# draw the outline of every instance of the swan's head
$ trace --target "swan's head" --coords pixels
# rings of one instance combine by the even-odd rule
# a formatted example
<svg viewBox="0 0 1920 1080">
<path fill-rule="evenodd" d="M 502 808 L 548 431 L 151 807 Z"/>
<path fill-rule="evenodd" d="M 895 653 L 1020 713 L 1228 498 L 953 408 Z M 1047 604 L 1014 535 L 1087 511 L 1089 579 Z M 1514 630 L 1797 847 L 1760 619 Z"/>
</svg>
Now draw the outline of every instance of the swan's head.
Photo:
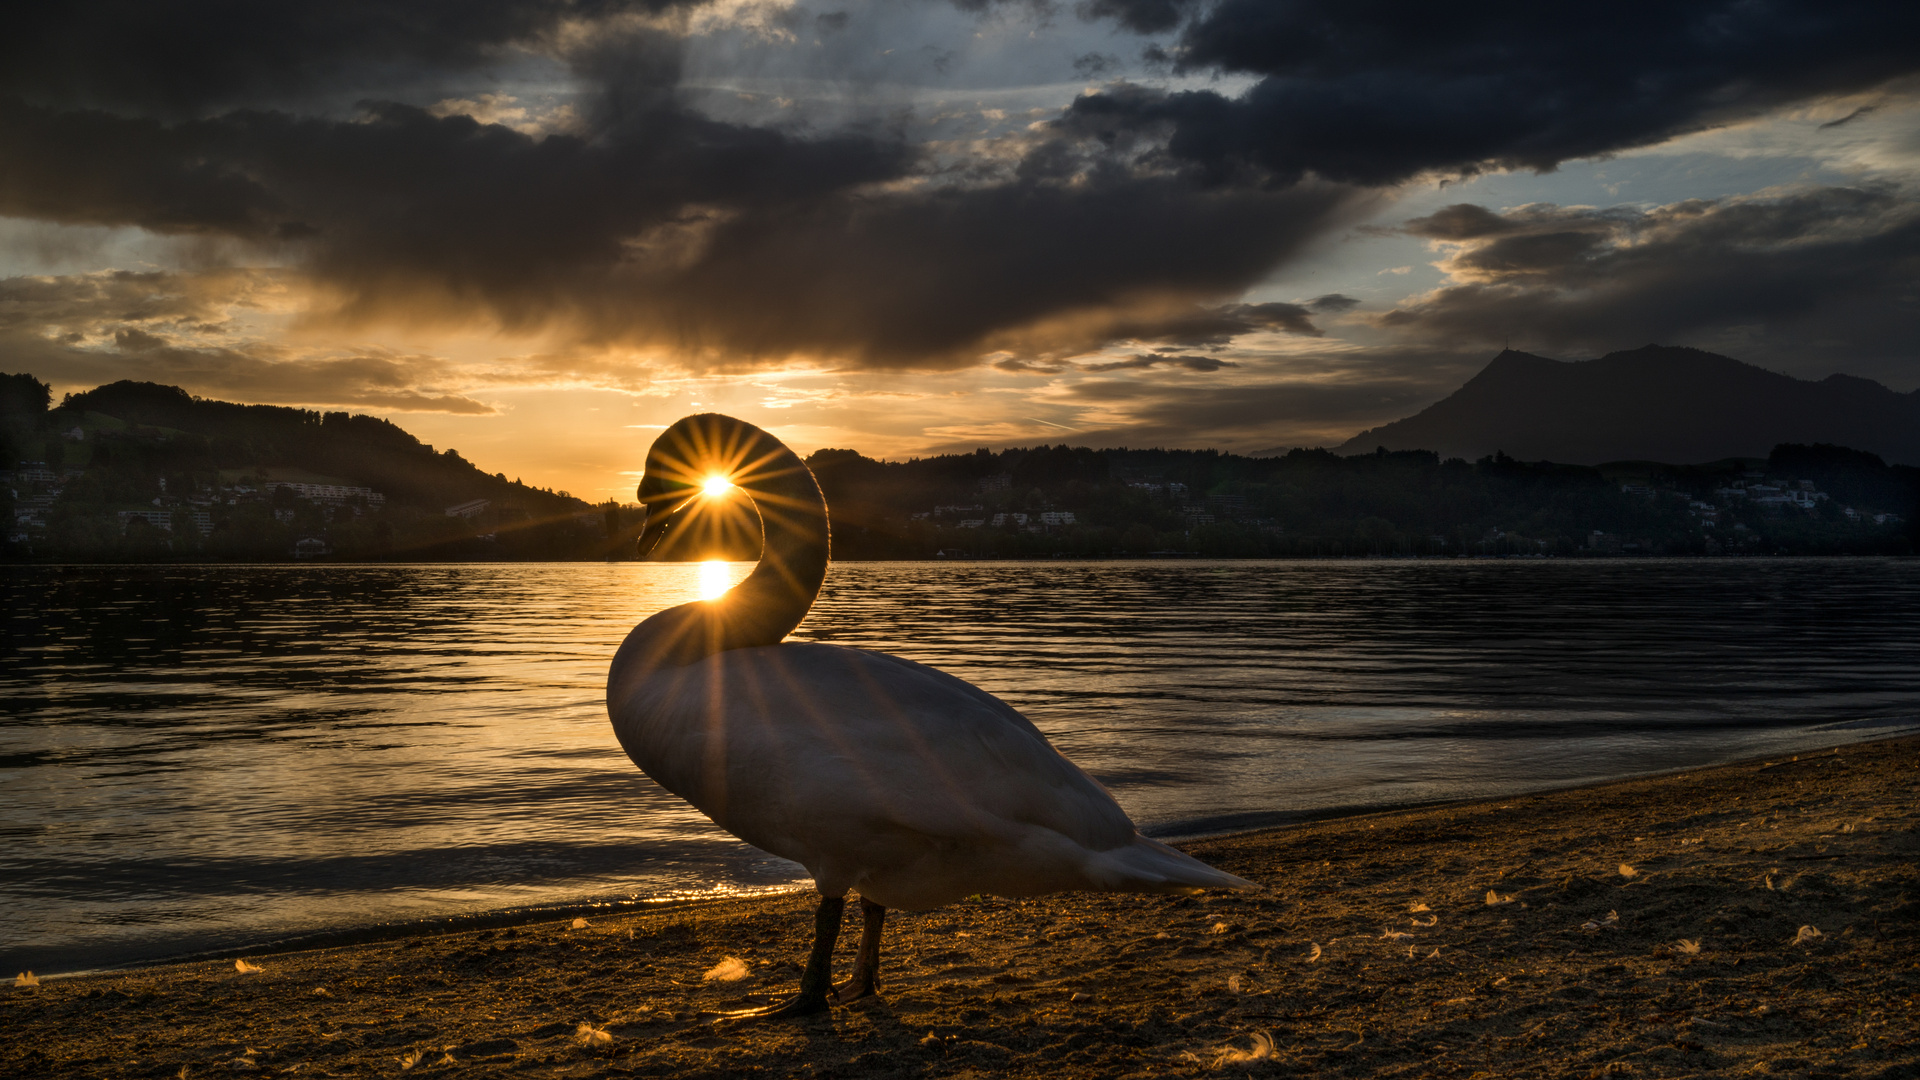
<svg viewBox="0 0 1920 1080">
<path fill-rule="evenodd" d="M 755 485 L 769 479 L 775 454 L 785 450 L 776 439 L 753 425 L 719 414 L 708 413 L 686 417 L 665 429 L 650 448 L 637 496 L 648 513 L 638 544 L 640 558 L 648 558 L 671 526 L 675 515 L 703 498 L 726 499 L 738 488 L 753 498 Z"/>
</svg>

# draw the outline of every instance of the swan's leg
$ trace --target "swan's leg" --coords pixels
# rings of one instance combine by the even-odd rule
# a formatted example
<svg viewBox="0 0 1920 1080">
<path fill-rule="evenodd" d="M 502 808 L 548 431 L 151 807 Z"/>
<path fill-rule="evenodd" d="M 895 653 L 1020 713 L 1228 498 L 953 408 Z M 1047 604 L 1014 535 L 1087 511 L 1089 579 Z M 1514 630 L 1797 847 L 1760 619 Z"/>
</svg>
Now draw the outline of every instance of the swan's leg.
<svg viewBox="0 0 1920 1080">
<path fill-rule="evenodd" d="M 886 910 L 883 906 L 862 896 L 861 904 L 864 919 L 863 934 L 849 979 L 838 987 L 834 1001 L 844 1004 L 877 994 L 880 941 Z"/>
<path fill-rule="evenodd" d="M 802 975 L 799 994 L 783 1004 L 722 1014 L 722 1018 L 794 1018 L 825 1012 L 829 1007 L 829 995 L 833 988 L 831 980 L 831 959 L 843 919 L 845 903 L 845 897 L 823 897 L 816 914 L 814 941 L 807 965 Z"/>
</svg>

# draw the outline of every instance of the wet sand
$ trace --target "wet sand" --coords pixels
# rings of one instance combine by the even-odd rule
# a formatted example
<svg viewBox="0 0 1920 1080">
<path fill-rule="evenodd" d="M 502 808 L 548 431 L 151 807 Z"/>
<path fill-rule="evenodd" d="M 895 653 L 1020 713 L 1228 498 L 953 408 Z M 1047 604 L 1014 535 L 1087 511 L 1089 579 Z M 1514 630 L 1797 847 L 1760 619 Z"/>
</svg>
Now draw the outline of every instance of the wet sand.
<svg viewBox="0 0 1920 1080">
<path fill-rule="evenodd" d="M 801 895 L 467 932 L 276 955 L 177 965 L 0 990 L 0 1076 L 446 1076 L 1160 1077 L 1188 1075 L 1550 1077 L 1743 1075 L 1920 1078 L 1920 739 L 1908 738 L 1575 790 L 1332 821 L 1185 845 L 1203 860 L 1267 886 L 1265 892 L 1180 898 L 1074 895 L 1019 901 L 981 898 L 935 912 L 890 916 L 881 997 L 801 1022 L 712 1022 L 711 1013 L 773 1000 L 793 988 L 811 925 L 811 897 Z M 841 942 L 843 972 L 859 930 L 852 914 Z"/>
</svg>

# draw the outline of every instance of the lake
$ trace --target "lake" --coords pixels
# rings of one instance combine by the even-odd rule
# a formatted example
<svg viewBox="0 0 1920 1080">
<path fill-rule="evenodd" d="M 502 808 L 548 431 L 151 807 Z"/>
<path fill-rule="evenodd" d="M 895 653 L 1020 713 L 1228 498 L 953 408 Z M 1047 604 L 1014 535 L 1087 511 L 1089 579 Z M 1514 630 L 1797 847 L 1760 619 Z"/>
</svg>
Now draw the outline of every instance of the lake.
<svg viewBox="0 0 1920 1080">
<path fill-rule="evenodd" d="M 608 660 L 640 618 L 738 581 L 747 564 L 498 564 L 0 567 L 7 600 L 0 722 L 0 970 L 71 971 L 360 927 L 512 908 L 653 900 L 795 887 L 800 869 L 741 845 L 643 777 L 617 747 L 601 699 Z M 1813 748 L 1920 728 L 1920 560 L 1807 560 L 840 563 L 797 636 L 895 653 L 954 672 L 1019 707 L 1155 836 L 1195 835 L 1367 808 L 1489 796 Z"/>
</svg>

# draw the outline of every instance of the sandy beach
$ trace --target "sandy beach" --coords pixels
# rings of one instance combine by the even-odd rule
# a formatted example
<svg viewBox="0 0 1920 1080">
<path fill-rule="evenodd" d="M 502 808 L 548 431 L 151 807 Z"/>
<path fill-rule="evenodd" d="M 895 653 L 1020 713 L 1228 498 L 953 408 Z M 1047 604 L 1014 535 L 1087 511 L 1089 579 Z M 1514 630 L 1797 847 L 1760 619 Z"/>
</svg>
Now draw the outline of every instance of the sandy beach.
<svg viewBox="0 0 1920 1080">
<path fill-rule="evenodd" d="M 1261 893 L 1175 898 L 1070 894 L 1020 902 L 983 897 L 932 913 L 890 917 L 880 996 L 805 1022 L 714 1022 L 715 1012 L 773 1000 L 794 988 L 810 927 L 811 896 L 798 894 L 306 951 L 58 979 L 0 990 L 0 1074 L 11 1077 L 270 1075 L 975 1077 L 1043 1074 L 1053 1078 L 1187 1075 L 1920 1077 L 1920 739 L 1902 738 L 1783 758 L 1486 802 L 1355 817 L 1186 844 L 1197 857 L 1267 886 Z M 858 930 L 850 920 L 839 957 L 844 971 Z"/>
</svg>

